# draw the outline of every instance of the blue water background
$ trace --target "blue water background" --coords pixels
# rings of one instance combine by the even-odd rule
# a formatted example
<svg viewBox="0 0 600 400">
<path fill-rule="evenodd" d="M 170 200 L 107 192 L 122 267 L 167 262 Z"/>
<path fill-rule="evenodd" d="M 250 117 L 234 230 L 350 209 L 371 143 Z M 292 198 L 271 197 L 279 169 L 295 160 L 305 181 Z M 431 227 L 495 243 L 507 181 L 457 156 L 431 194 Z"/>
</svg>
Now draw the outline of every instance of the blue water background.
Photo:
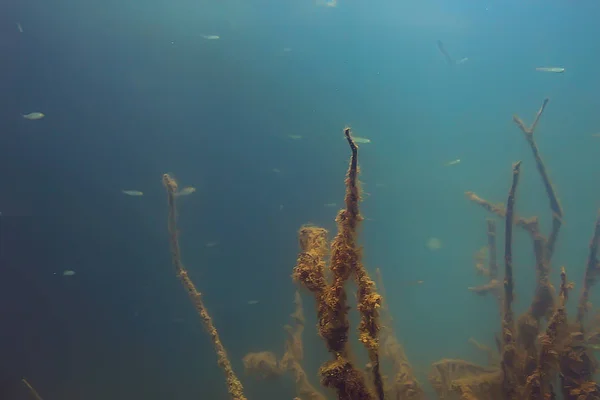
<svg viewBox="0 0 600 400">
<path fill-rule="evenodd" d="M 362 210 L 365 218 L 360 237 L 369 271 L 381 267 L 396 331 L 422 383 L 433 361 L 458 357 L 485 364 L 485 357 L 466 342 L 471 337 L 491 346 L 500 323 L 494 299 L 477 297 L 466 288 L 486 282 L 475 274 L 472 255 L 486 243 L 486 212 L 464 198 L 469 189 L 494 202 L 506 202 L 512 162 L 523 161 L 516 211 L 523 216 L 540 215 L 546 233 L 550 220 L 549 204 L 527 143 L 511 119 L 514 112 L 530 123 L 545 97 L 551 98 L 535 136 L 566 213 L 553 264 L 553 282 L 563 264 L 579 290 L 600 197 L 598 181 L 600 134 L 598 48 L 600 4 L 593 1 L 339 1 L 338 7 L 321 7 L 310 1 L 162 1 L 6 0 L 0 7 L 0 207 L 2 226 L 0 381 L 14 398 L 26 398 L 15 382 L 25 375 L 46 399 L 227 399 L 224 380 L 209 340 L 171 265 L 166 224 L 167 206 L 160 175 L 171 171 L 182 186 L 194 185 L 198 192 L 181 199 L 179 212 L 183 259 L 204 298 L 249 398 L 293 398 L 292 379 L 261 383 L 243 373 L 241 358 L 249 351 L 271 350 L 281 356 L 295 288 L 289 277 L 297 256 L 297 229 L 307 221 L 335 230 L 334 217 L 344 195 L 343 180 L 350 152 L 341 132 L 346 123 L 373 143 L 359 146 L 365 194 Z M 516 310 L 526 310 L 535 285 L 532 246 L 526 233 L 515 231 Z M 307 322 L 305 333 L 306 371 L 317 385 L 317 367 L 329 357 L 315 330 L 314 300 L 304 294 Z M 468 62 L 450 67 L 435 46 L 439 38 L 456 58 L 469 57 Z M 564 75 L 535 72 L 539 66 L 564 66 Z M 34 111 L 45 112 L 45 119 L 30 122 L 19 115 Z M 441 239 L 442 249 L 432 252 L 425 244 L 431 236 Z M 502 266 L 503 222 L 498 218 L 499 260 Z M 144 197 L 125 197 L 123 189 L 142 190 Z M 449 168 L 443 164 L 458 158 L 463 162 Z M 62 270 L 75 270 L 74 277 L 62 277 Z M 353 344 L 362 360 L 364 355 L 353 336 Z M 202 38 L 216 33 L 220 40 Z M 570 299 L 571 315 L 577 299 Z"/>
</svg>

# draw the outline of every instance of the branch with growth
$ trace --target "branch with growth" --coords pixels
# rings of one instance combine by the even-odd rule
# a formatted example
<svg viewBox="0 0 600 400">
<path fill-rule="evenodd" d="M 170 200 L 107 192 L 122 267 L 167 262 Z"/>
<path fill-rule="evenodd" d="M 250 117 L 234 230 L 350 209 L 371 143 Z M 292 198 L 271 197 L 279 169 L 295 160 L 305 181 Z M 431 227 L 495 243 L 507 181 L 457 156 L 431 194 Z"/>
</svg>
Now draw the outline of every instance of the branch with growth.
<svg viewBox="0 0 600 400">
<path fill-rule="evenodd" d="M 534 121 L 530 127 L 526 127 L 523 121 L 516 115 L 513 116 L 513 120 L 523 133 L 532 151 L 538 171 L 541 177 L 549 200 L 552 213 L 552 219 L 553 223 L 551 232 L 548 240 L 546 244 L 546 257 L 550 260 L 554 252 L 557 237 L 562 224 L 563 211 L 553 186 L 548 175 L 547 171 L 534 138 L 535 129 L 550 99 L 546 98 L 543 102 L 535 117 Z"/>
<path fill-rule="evenodd" d="M 373 385 L 377 398 L 383 400 L 384 391 L 379 362 L 379 334 L 378 312 L 381 302 L 381 296 L 375 292 L 374 286 L 361 262 L 361 253 L 356 243 L 357 228 L 362 218 L 359 213 L 360 190 L 358 184 L 358 148 L 351 136 L 350 128 L 345 128 L 344 134 L 352 152 L 349 168 L 345 180 L 346 187 L 345 208 L 339 211 L 336 219 L 338 232 L 331 245 L 331 258 L 329 267 L 332 277 L 330 284 L 326 281 L 324 260 L 327 232 L 322 228 L 307 226 L 300 229 L 299 236 L 301 250 L 292 276 L 294 281 L 314 294 L 317 306 L 319 332 L 334 360 L 325 363 L 320 370 L 321 382 L 324 386 L 336 389 L 339 399 L 357 400 L 361 399 L 368 400 L 376 398 L 367 385 L 363 372 L 351 361 L 348 343 L 348 334 L 349 328 L 347 298 L 345 286 L 352 275 L 358 286 L 358 309 L 361 315 L 361 322 L 359 328 L 359 338 L 367 348 L 372 365 Z"/>
<path fill-rule="evenodd" d="M 480 366 L 463 360 L 445 359 L 433 364 L 428 379 L 438 397 L 447 400 L 551 400 L 560 395 L 566 400 L 600 400 L 600 388 L 593 379 L 598 365 L 591 351 L 600 341 L 600 318 L 591 326 L 586 320 L 591 290 L 599 275 L 598 247 L 600 243 L 600 211 L 597 217 L 591 240 L 583 284 L 574 321 L 569 324 L 566 308 L 569 293 L 573 285 L 567 281 L 566 269 L 562 266 L 560 290 L 557 296 L 551 282 L 551 265 L 563 219 L 563 211 L 535 140 L 536 129 L 548 103 L 546 98 L 529 127 L 516 115 L 512 118 L 523 134 L 531 150 L 548 198 L 552 217 L 552 228 L 547 237 L 542 234 L 538 217 L 523 218 L 516 215 L 515 204 L 521 173 L 521 160 L 512 166 L 512 180 L 505 205 L 492 203 L 471 192 L 465 192 L 468 199 L 504 220 L 504 277 L 500 276 L 497 259 L 497 228 L 494 220 L 487 220 L 487 247 L 477 253 L 475 259 L 477 272 L 489 279 L 484 285 L 468 288 L 478 294 L 492 293 L 499 303 L 501 324 L 500 335 L 495 335 L 497 352 L 470 338 L 470 343 L 488 354 L 488 366 Z M 350 163 L 345 178 L 345 206 L 336 215 L 337 234 L 330 244 L 326 229 L 315 226 L 302 226 L 297 234 L 300 248 L 292 275 L 294 282 L 311 293 L 315 298 L 318 334 L 324 341 L 331 358 L 319 368 L 320 385 L 334 390 L 338 400 L 425 400 L 426 395 L 395 333 L 388 307 L 362 263 L 362 252 L 357 242 L 358 229 L 362 220 L 359 210 L 361 194 L 358 178 L 358 147 L 347 127 L 343 132 L 351 151 Z M 264 379 L 275 379 L 290 371 L 295 380 L 297 400 L 326 400 L 326 396 L 311 384 L 303 367 L 304 351 L 302 337 L 305 323 L 300 294 L 296 292 L 291 324 L 286 327 L 285 353 L 280 360 L 271 352 L 248 353 L 243 360 L 246 371 Z M 241 384 L 234 372 L 218 333 L 198 291 L 181 261 L 176 214 L 177 183 L 166 173 L 162 179 L 166 189 L 169 209 L 168 226 L 172 261 L 176 272 L 210 336 L 218 358 L 218 364 L 225 374 L 230 397 L 235 400 L 246 400 Z M 514 313 L 515 284 L 513 262 L 514 227 L 526 230 L 531 238 L 535 260 L 536 284 L 533 301 L 525 312 L 516 320 Z M 349 340 L 350 324 L 347 290 L 348 282 L 357 285 L 357 308 L 359 315 L 358 338 L 370 358 L 366 370 L 360 367 Z M 378 286 L 384 295 L 383 281 L 378 270 Z M 388 379 L 382 371 L 387 367 L 394 373 Z"/>
<path fill-rule="evenodd" d="M 382 345 L 382 356 L 391 362 L 393 374 L 390 378 L 386 391 L 386 398 L 391 399 L 416 400 L 425 400 L 424 392 L 420 383 L 417 379 L 403 347 L 400 343 L 393 327 L 393 320 L 386 301 L 387 297 L 380 269 L 376 269 L 376 273 L 377 283 L 383 299 L 381 309 L 381 313 L 382 325 L 380 338 Z"/>
<path fill-rule="evenodd" d="M 285 345 L 285 353 L 279 362 L 274 354 L 270 352 L 248 353 L 243 359 L 244 366 L 247 373 L 254 375 L 260 379 L 267 379 L 278 378 L 287 371 L 291 372 L 294 377 L 298 398 L 309 400 L 326 400 L 326 397 L 321 393 L 311 384 L 305 371 L 301 364 L 304 357 L 302 335 L 305 323 L 302 301 L 300 294 L 296 291 L 294 302 L 295 306 L 295 310 L 291 317 L 293 321 L 293 325 L 287 325 L 284 327 L 288 336 Z"/>
<path fill-rule="evenodd" d="M 167 191 L 167 195 L 169 211 L 168 218 L 168 228 L 170 240 L 172 261 L 174 267 L 177 275 L 185 288 L 213 343 L 218 360 L 218 364 L 225 373 L 228 392 L 233 400 L 246 400 L 243 391 L 243 387 L 233 369 L 217 330 L 209 313 L 203 302 L 201 293 L 197 290 L 181 260 L 177 222 L 176 194 L 178 186 L 175 180 L 169 174 L 163 174 L 163 184 Z"/>
<path fill-rule="evenodd" d="M 521 161 L 513 164 L 512 173 L 512 183 L 507 200 L 505 226 L 505 251 L 504 306 L 504 311 L 502 325 L 502 347 L 501 363 L 503 375 L 502 390 L 506 398 L 510 400 L 518 400 L 519 374 L 518 368 L 521 361 L 516 347 L 514 315 L 513 316 L 512 304 L 514 296 L 513 263 L 512 254 L 512 237 L 513 219 L 516 190 L 519 182 Z"/>
</svg>

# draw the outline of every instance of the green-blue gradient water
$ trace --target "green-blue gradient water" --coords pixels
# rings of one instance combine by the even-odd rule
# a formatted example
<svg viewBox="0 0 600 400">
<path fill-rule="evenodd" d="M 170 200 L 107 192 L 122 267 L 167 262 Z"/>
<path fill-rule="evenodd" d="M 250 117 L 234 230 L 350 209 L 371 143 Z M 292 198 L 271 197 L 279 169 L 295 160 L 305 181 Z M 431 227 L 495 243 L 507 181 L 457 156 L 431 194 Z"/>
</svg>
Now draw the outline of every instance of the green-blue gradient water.
<svg viewBox="0 0 600 400">
<path fill-rule="evenodd" d="M 296 393 L 291 376 L 263 383 L 244 373 L 241 358 L 249 351 L 271 350 L 281 357 L 295 289 L 290 277 L 298 249 L 296 233 L 301 225 L 312 221 L 335 232 L 334 217 L 342 204 L 349 149 L 341 130 L 349 123 L 356 135 L 372 139 L 358 150 L 365 195 L 360 240 L 367 269 L 381 268 L 396 331 L 423 385 L 431 363 L 446 357 L 485 363 L 485 357 L 467 342 L 470 336 L 492 347 L 500 323 L 494 298 L 476 296 L 466 288 L 484 283 L 473 268 L 473 254 L 486 244 L 486 212 L 466 199 L 463 192 L 470 190 L 495 203 L 506 201 L 513 161 L 523 160 L 517 207 L 520 216 L 540 215 L 545 233 L 550 229 L 549 203 L 526 140 L 510 119 L 515 112 L 529 124 L 546 96 L 551 100 L 534 135 L 566 213 L 553 262 L 553 283 L 558 281 L 558 266 L 565 265 L 578 294 L 600 197 L 598 181 L 600 134 L 598 43 L 600 3 L 593 1 L 375 1 L 339 0 L 336 7 L 319 6 L 313 1 L 6 0 L 0 6 L 0 395 L 5 400 L 29 398 L 19 379 L 26 377 L 45 400 L 228 399 L 225 382 L 209 339 L 173 269 L 168 246 L 166 193 L 161 183 L 162 173 L 172 172 L 182 186 L 193 185 L 198 191 L 178 202 L 183 260 L 203 296 L 249 399 L 292 399 Z M 535 286 L 532 245 L 525 232 L 515 231 L 516 311 L 527 309 Z M 314 299 L 304 293 L 306 318 L 304 367 L 316 386 L 318 365 L 330 358 L 315 328 Z M 462 65 L 448 65 L 435 44 L 439 39 L 455 58 L 469 57 Z M 498 219 L 499 264 L 503 266 L 503 221 Z M 535 67 L 566 67 L 564 74 L 536 72 Z M 432 236 L 441 240 L 442 248 L 433 252 L 425 244 Z M 34 122 L 20 116 L 37 110 L 47 116 Z M 144 191 L 140 198 L 123 195 L 127 189 Z M 360 358 L 365 356 L 353 335 L 352 342 Z"/>
</svg>

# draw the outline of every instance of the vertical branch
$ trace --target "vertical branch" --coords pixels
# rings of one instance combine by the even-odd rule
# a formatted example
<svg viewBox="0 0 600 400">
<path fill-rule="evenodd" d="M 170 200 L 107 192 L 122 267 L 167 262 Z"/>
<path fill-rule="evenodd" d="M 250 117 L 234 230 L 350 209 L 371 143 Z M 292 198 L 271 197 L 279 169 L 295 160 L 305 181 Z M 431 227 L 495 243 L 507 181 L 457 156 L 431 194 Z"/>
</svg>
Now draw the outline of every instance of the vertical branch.
<svg viewBox="0 0 600 400">
<path fill-rule="evenodd" d="M 600 212 L 596 220 L 594 231 L 589 247 L 590 247 L 583 285 L 578 306 L 575 327 L 580 332 L 572 332 L 570 339 L 560 354 L 560 379 L 562 392 L 564 400 L 596 399 L 600 399 L 600 387 L 594 380 L 594 375 L 597 369 L 597 362 L 587 347 L 585 339 L 585 316 L 588 308 L 589 290 L 595 283 L 599 272 L 598 267 L 598 248 L 600 237 Z"/>
<path fill-rule="evenodd" d="M 537 228 L 538 233 L 533 236 L 533 246 L 536 263 L 536 279 L 537 283 L 534 298 L 532 301 L 528 314 L 532 316 L 537 321 L 543 317 L 549 318 L 553 311 L 555 300 L 555 292 L 549 276 L 550 272 L 549 258 L 547 255 L 548 248 L 546 239 L 541 234 Z"/>
<path fill-rule="evenodd" d="M 359 213 L 360 190 L 357 179 L 358 173 L 358 149 L 352 137 L 350 128 L 345 128 L 344 133 L 352 152 L 350 168 L 346 182 L 347 192 L 345 200 L 348 217 L 345 223 L 340 221 L 340 226 L 346 225 L 347 236 L 346 243 L 354 254 L 351 258 L 354 279 L 358 287 L 357 299 L 358 303 L 358 309 L 361 319 L 359 327 L 359 339 L 367 349 L 372 367 L 373 382 L 378 400 L 384 400 L 383 380 L 381 376 L 379 350 L 380 346 L 379 337 L 380 330 L 379 315 L 382 299 L 381 295 L 377 293 L 375 286 L 361 260 L 361 252 L 356 244 L 357 228 L 362 218 Z"/>
<path fill-rule="evenodd" d="M 580 295 L 577 314 L 577 319 L 576 321 L 579 328 L 580 332 L 584 333 L 584 322 L 586 311 L 587 313 L 589 298 L 589 290 L 595 283 L 599 272 L 598 267 L 598 246 L 600 238 L 600 213 L 599 211 L 595 224 L 594 232 L 589 247 L 589 252 L 582 290 Z"/>
<path fill-rule="evenodd" d="M 539 337 L 540 349 L 536 367 L 532 374 L 527 378 L 526 392 L 531 400 L 539 400 L 552 399 L 556 398 L 553 386 L 559 366 L 559 352 L 564 344 L 565 339 L 568 335 L 567 316 L 565 307 L 570 286 L 567 280 L 566 271 L 563 266 L 561 269 L 561 283 L 559 295 L 559 303 L 551 317 L 545 332 Z"/>
<path fill-rule="evenodd" d="M 558 234 L 562 223 L 563 211 L 540 154 L 536 143 L 534 137 L 535 130 L 540 119 L 550 99 L 546 98 L 537 113 L 533 123 L 529 128 L 525 126 L 524 122 L 516 115 L 513 116 L 513 120 L 522 131 L 532 151 L 538 171 L 541 177 L 548 197 L 550 202 L 550 206 L 552 213 L 552 230 L 547 241 L 545 255 L 547 260 L 550 260 L 553 254 Z"/>
<path fill-rule="evenodd" d="M 514 208 L 516 191 L 519 182 L 521 161 L 519 161 L 512 166 L 512 183 L 507 200 L 505 226 L 505 268 L 504 291 L 504 311 L 502 327 L 503 333 L 502 366 L 502 370 L 504 374 L 502 387 L 505 397 L 509 400 L 518 400 L 518 368 L 517 351 L 515 343 L 515 329 L 514 318 L 512 307 L 514 286 L 513 275 L 512 246 L 512 239 Z"/>
<path fill-rule="evenodd" d="M 177 213 L 175 200 L 177 189 L 177 182 L 170 176 L 164 173 L 163 178 L 163 184 L 167 190 L 169 211 L 168 222 L 168 227 L 170 238 L 171 252 L 173 265 L 195 308 L 210 336 L 218 358 L 218 364 L 224 371 L 226 378 L 228 390 L 232 400 L 246 400 L 243 391 L 243 387 L 233 369 L 217 330 L 210 315 L 203 302 L 201 293 L 197 290 L 181 260 L 177 223 Z"/>
<path fill-rule="evenodd" d="M 352 152 L 350 163 L 346 176 L 345 208 L 339 211 L 336 220 L 338 232 L 331 244 L 331 252 L 330 269 L 332 273 L 331 283 L 327 284 L 324 274 L 324 263 L 321 256 L 322 251 L 307 252 L 307 240 L 302 240 L 302 229 L 300 242 L 302 252 L 293 273 L 294 280 L 306 287 L 316 295 L 319 333 L 325 341 L 328 349 L 334 359 L 322 365 L 319 372 L 323 386 L 336 389 L 339 400 L 370 400 L 374 398 L 367 385 L 362 371 L 356 368 L 350 358 L 348 342 L 349 321 L 348 316 L 347 295 L 344 285 L 353 274 L 359 285 L 359 310 L 361 314 L 360 335 L 368 350 L 373 366 L 374 381 L 380 400 L 383 393 L 378 354 L 379 342 L 378 308 L 381 302 L 380 296 L 376 294 L 360 260 L 360 250 L 356 244 L 357 227 L 362 218 L 359 212 L 360 193 L 358 177 L 357 147 L 350 134 L 350 128 L 345 128 L 344 133 Z M 317 244 L 314 248 L 320 248 L 326 236 L 317 232 L 319 228 L 305 229 L 313 239 L 308 242 Z"/>
<path fill-rule="evenodd" d="M 504 283 L 505 289 L 505 307 L 504 311 L 506 319 L 512 320 L 513 284 L 514 286 L 513 277 L 512 248 L 512 241 L 513 221 L 515 197 L 520 175 L 520 170 L 521 162 L 519 161 L 513 165 L 512 173 L 513 173 L 511 189 L 510 189 L 507 201 L 507 205 L 505 223 L 505 279 Z"/>
</svg>

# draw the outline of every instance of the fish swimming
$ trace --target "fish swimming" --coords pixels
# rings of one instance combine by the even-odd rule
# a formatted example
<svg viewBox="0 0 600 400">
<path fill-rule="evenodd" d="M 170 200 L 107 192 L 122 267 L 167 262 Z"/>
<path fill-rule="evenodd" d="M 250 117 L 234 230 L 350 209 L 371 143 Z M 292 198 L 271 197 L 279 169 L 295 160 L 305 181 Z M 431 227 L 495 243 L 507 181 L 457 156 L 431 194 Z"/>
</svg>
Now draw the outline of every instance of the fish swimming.
<svg viewBox="0 0 600 400">
<path fill-rule="evenodd" d="M 559 73 L 563 73 L 565 72 L 565 68 L 559 67 L 538 67 L 537 66 L 536 71 L 542 72 Z"/>
<path fill-rule="evenodd" d="M 37 120 L 41 119 L 45 117 L 45 114 L 44 114 L 40 112 L 34 112 L 27 114 L 23 114 L 22 117 L 29 120 Z"/>
<path fill-rule="evenodd" d="M 189 186 L 182 188 L 180 191 L 175 193 L 174 195 L 177 196 L 184 196 L 189 195 L 195 192 L 196 190 L 196 188 L 191 186 Z"/>
<path fill-rule="evenodd" d="M 135 190 L 122 190 L 122 194 L 123 193 L 130 196 L 142 196 L 143 194 L 143 192 Z"/>
<path fill-rule="evenodd" d="M 371 140 L 367 138 L 353 136 L 352 138 L 355 143 L 364 144 L 371 143 Z"/>
</svg>

